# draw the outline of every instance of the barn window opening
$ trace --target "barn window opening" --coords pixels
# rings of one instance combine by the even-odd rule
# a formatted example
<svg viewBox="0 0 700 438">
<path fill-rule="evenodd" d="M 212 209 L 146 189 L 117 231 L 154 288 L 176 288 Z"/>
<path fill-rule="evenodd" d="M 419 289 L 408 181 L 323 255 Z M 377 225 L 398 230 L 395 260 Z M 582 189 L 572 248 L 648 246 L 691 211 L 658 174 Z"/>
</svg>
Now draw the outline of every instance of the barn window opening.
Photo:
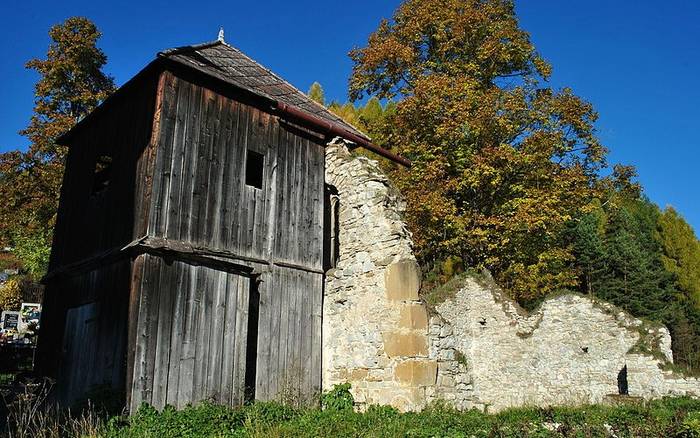
<svg viewBox="0 0 700 438">
<path fill-rule="evenodd" d="M 339 220 L 340 200 L 337 189 L 330 185 L 326 185 L 324 196 L 324 246 L 323 251 L 324 261 L 324 270 L 335 268 L 339 257 Z"/>
<path fill-rule="evenodd" d="M 262 190 L 264 161 L 264 155 L 249 149 L 247 152 L 246 160 L 245 179 L 246 185 Z"/>
<path fill-rule="evenodd" d="M 254 401 L 256 394 L 256 378 L 257 356 L 258 331 L 260 296 L 257 279 L 253 278 L 251 281 L 248 308 L 247 337 L 246 344 L 246 360 L 245 375 L 244 379 L 245 383 L 245 392 L 244 397 L 246 402 Z"/>
<path fill-rule="evenodd" d="M 101 155 L 96 160 L 93 175 L 92 195 L 94 195 L 102 192 L 109 186 L 112 176 L 112 157 L 108 155 Z"/>
<path fill-rule="evenodd" d="M 625 365 L 620 371 L 617 378 L 618 390 L 619 395 L 629 395 L 628 387 L 627 372 L 627 366 Z"/>
</svg>

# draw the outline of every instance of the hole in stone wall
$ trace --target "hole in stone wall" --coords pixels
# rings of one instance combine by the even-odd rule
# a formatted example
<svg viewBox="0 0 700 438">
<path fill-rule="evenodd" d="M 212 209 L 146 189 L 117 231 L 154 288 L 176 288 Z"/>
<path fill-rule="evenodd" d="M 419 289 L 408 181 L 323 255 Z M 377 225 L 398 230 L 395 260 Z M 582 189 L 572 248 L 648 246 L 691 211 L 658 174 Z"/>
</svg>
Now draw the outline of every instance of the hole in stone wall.
<svg viewBox="0 0 700 438">
<path fill-rule="evenodd" d="M 618 388 L 618 393 L 621 395 L 629 395 L 628 387 L 627 372 L 627 366 L 625 365 L 620 371 L 617 378 Z"/>
<path fill-rule="evenodd" d="M 323 262 L 324 270 L 328 270 L 336 267 L 339 255 L 339 220 L 340 200 L 337 189 L 334 186 L 325 184 L 324 207 L 324 235 Z"/>
</svg>

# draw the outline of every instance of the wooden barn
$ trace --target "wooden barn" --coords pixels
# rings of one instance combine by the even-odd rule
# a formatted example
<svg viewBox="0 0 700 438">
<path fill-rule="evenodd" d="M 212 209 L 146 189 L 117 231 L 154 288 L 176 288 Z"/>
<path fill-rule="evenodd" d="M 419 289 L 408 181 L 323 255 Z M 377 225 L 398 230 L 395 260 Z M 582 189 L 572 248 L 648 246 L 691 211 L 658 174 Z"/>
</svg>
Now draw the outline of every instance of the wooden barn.
<svg viewBox="0 0 700 438">
<path fill-rule="evenodd" d="M 331 209 L 324 181 L 324 146 L 337 135 L 404 165 L 407 161 L 371 144 L 366 136 L 221 39 L 215 42 L 166 50 L 58 141 L 69 148 L 46 289 L 37 363 L 41 372 L 56 377 L 58 398 L 67 405 L 96 387 L 106 385 L 124 393 L 131 410 L 144 401 L 160 408 L 167 403 L 178 407 L 205 399 L 235 405 L 247 399 L 272 399 L 284 392 L 303 399 L 319 393 L 321 382 L 321 329 L 324 272 L 333 262 Z"/>
</svg>

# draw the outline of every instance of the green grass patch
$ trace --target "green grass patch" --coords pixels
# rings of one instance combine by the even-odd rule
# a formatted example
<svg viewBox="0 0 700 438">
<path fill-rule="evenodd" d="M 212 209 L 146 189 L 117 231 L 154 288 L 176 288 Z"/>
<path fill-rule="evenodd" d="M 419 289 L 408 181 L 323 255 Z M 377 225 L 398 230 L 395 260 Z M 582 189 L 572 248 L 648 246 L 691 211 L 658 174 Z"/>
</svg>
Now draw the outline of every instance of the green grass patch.
<svg viewBox="0 0 700 438">
<path fill-rule="evenodd" d="M 240 437 L 438 437 L 662 437 L 700 437 L 700 401 L 687 398 L 670 398 L 649 402 L 640 402 L 610 406 L 599 405 L 576 407 L 510 409 L 497 414 L 486 414 L 477 410 L 457 411 L 443 402 L 434 403 L 421 412 L 401 413 L 390 406 L 369 406 L 364 413 L 353 410 L 354 401 L 347 384 L 337 386 L 320 398 L 322 407 L 294 407 L 275 402 L 259 402 L 235 408 L 206 402 L 179 410 L 169 407 L 159 410 L 145 404 L 131 416 L 122 415 L 109 417 L 95 410 L 91 402 L 80 412 L 67 413 L 26 400 L 11 406 L 10 428 L 0 432 L 0 436 L 25 437 L 97 437 L 112 438 L 151 437 L 155 438 Z"/>
<path fill-rule="evenodd" d="M 400 413 L 393 408 L 385 406 L 371 406 L 362 414 L 346 408 L 336 409 L 290 408 L 277 403 L 258 403 L 238 408 L 228 408 L 207 403 L 177 411 L 168 407 L 161 412 L 145 405 L 131 418 L 114 417 L 105 429 L 105 436 L 121 438 L 128 437 L 322 437 L 580 437 L 616 436 L 621 437 L 663 437 L 700 436 L 700 401 L 683 398 L 675 398 L 645 403 L 616 406 L 589 406 L 574 408 L 525 408 L 508 410 L 492 416 L 475 410 L 460 412 L 439 403 L 419 413 Z"/>
</svg>

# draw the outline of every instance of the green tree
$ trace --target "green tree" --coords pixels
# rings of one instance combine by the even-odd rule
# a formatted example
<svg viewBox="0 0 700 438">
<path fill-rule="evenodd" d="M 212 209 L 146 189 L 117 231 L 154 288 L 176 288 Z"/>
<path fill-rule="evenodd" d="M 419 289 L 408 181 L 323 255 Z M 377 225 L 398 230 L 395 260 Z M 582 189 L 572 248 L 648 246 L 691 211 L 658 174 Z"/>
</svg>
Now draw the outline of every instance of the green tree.
<svg viewBox="0 0 700 438">
<path fill-rule="evenodd" d="M 668 207 L 660 216 L 658 224 L 659 235 L 663 250 L 662 260 L 665 268 L 676 276 L 678 287 L 695 307 L 700 309 L 700 244 L 692 228 L 674 208 Z"/>
<path fill-rule="evenodd" d="M 325 94 L 323 88 L 319 82 L 314 82 L 308 90 L 307 95 L 313 100 L 322 105 L 325 105 Z"/>
<path fill-rule="evenodd" d="M 421 260 L 425 263 L 460 255 L 467 264 L 486 266 L 520 301 L 530 301 L 557 289 L 577 286 L 579 276 L 573 262 L 573 250 L 564 238 L 571 220 L 587 212 L 598 194 L 595 188 L 598 171 L 605 165 L 606 151 L 595 136 L 594 123 L 598 117 L 591 105 L 574 95 L 570 89 L 554 90 L 546 84 L 552 69 L 537 52 L 526 32 L 519 27 L 512 0 L 406 0 L 389 20 L 382 21 L 365 46 L 349 53 L 354 62 L 349 92 L 354 100 L 368 95 L 383 99 L 397 98 L 396 110 L 385 125 L 386 134 L 378 137 L 382 143 L 413 160 L 411 172 L 396 171 L 393 177 L 408 199 L 408 219 Z"/>
<path fill-rule="evenodd" d="M 603 261 L 605 267 L 593 284 L 596 295 L 621 307 L 635 315 L 667 322 L 670 306 L 675 298 L 674 278 L 664 269 L 661 258 L 661 248 L 656 237 L 656 226 L 660 213 L 657 206 L 645 199 L 628 202 L 623 206 L 610 212 L 605 238 L 604 249 L 605 257 Z"/>
<path fill-rule="evenodd" d="M 37 231 L 23 234 L 19 233 L 14 236 L 14 252 L 18 259 L 22 261 L 23 268 L 27 273 L 30 279 L 38 283 L 47 270 L 49 262 L 51 243 L 48 234 L 42 234 L 38 229 Z"/>
<path fill-rule="evenodd" d="M 580 268 L 580 273 L 581 277 L 580 284 L 583 291 L 589 295 L 593 295 L 594 283 L 602 271 L 605 258 L 604 243 L 605 221 L 605 216 L 603 210 L 599 208 L 592 212 L 584 215 L 576 222 L 572 228 L 573 246 L 574 255 L 576 259 L 576 263 Z"/>
<path fill-rule="evenodd" d="M 46 59 L 33 59 L 26 64 L 27 68 L 37 71 L 41 77 L 35 86 L 35 107 L 29 125 L 21 133 L 29 138 L 31 143 L 27 152 L 13 151 L 0 155 L 0 196 L 4 200 L 0 212 L 0 241 L 15 246 L 15 236 L 43 246 L 23 254 L 45 254 L 48 250 L 55 218 L 64 168 L 66 148 L 56 144 L 55 139 L 69 129 L 109 95 L 115 88 L 113 79 L 101 71 L 106 61 L 106 55 L 96 45 L 101 34 L 93 23 L 86 18 L 72 17 L 50 29 L 49 34 L 51 40 Z M 23 261 L 35 267 L 36 259 Z"/>
</svg>

